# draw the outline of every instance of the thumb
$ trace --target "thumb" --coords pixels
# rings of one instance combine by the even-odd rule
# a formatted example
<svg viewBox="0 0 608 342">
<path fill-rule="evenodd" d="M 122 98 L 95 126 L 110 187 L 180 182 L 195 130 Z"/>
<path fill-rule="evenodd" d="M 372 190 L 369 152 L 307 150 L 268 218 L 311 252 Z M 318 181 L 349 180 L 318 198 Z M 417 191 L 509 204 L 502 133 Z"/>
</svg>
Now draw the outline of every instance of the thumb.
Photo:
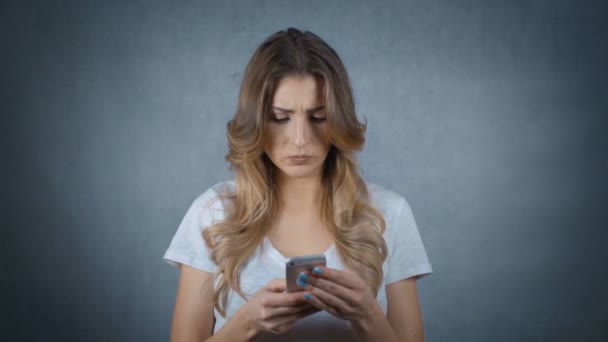
<svg viewBox="0 0 608 342">
<path fill-rule="evenodd" d="M 286 280 L 284 279 L 272 279 L 266 286 L 267 289 L 273 292 L 284 292 L 286 289 Z"/>
</svg>

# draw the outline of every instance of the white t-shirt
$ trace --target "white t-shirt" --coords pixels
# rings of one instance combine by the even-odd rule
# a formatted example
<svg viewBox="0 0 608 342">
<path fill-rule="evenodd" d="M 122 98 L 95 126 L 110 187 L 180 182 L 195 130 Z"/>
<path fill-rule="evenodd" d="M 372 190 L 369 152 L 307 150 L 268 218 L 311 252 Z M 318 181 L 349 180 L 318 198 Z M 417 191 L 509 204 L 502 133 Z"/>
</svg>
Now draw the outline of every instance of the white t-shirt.
<svg viewBox="0 0 608 342">
<path fill-rule="evenodd" d="M 414 276 L 419 278 L 432 273 L 432 268 L 429 261 L 410 207 L 406 200 L 398 194 L 374 184 L 366 183 L 372 200 L 372 205 L 382 213 L 386 222 L 385 240 L 388 248 L 388 259 L 383 263 L 384 278 L 376 299 L 385 313 L 387 308 L 385 285 Z M 224 204 L 218 198 L 219 193 L 235 192 L 235 181 L 226 181 L 214 185 L 195 200 L 183 219 L 163 259 L 170 264 L 176 266 L 183 264 L 212 273 L 216 271 L 216 265 L 211 261 L 207 247 L 202 237 L 202 230 L 216 222 L 223 220 L 225 216 Z M 282 335 L 264 334 L 257 340 L 262 341 L 327 341 L 352 340 L 354 336 L 349 322 L 337 318 L 324 311 L 320 311 L 297 322 L 289 332 Z M 272 246 L 266 237 L 241 272 L 241 288 L 248 299 L 270 281 L 275 278 L 285 278 L 285 264 L 288 259 Z M 214 328 L 214 334 L 245 304 L 243 298 L 231 290 L 229 294 L 225 319 L 214 309 L 216 321 Z M 328 267 L 343 270 L 344 266 L 334 244 L 324 253 Z"/>
</svg>

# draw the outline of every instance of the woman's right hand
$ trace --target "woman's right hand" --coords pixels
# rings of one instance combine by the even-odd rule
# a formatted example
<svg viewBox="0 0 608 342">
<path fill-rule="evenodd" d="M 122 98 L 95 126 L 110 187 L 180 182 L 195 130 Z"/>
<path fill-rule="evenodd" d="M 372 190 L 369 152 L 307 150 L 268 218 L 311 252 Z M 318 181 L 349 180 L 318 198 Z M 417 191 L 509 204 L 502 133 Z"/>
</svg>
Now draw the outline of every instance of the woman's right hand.
<svg viewBox="0 0 608 342">
<path fill-rule="evenodd" d="M 318 309 L 306 301 L 302 291 L 286 293 L 286 283 L 285 279 L 274 279 L 267 284 L 261 289 L 240 309 L 242 316 L 253 328 L 256 336 L 263 331 L 268 331 L 275 334 L 282 334 L 290 330 L 296 321 L 319 311 Z"/>
</svg>

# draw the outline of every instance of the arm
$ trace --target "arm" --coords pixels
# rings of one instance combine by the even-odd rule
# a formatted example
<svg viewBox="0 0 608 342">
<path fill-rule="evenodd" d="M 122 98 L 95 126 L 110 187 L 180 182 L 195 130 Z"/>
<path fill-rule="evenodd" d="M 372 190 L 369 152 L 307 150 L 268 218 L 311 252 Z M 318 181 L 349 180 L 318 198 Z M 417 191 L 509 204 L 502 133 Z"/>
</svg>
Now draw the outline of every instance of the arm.
<svg viewBox="0 0 608 342">
<path fill-rule="evenodd" d="M 417 287 L 417 281 L 415 277 L 411 277 L 388 285 L 386 286 L 387 300 L 388 305 L 387 310 L 387 319 L 395 332 L 403 341 L 425 341 L 424 327 L 422 313 L 419 302 Z"/>
<path fill-rule="evenodd" d="M 423 321 L 418 298 L 416 277 L 412 277 L 387 285 L 386 290 L 388 306 L 386 318 L 380 308 L 377 304 L 374 309 L 374 314 L 370 315 L 369 319 L 358 321 L 354 321 L 352 325 L 356 332 L 365 340 L 373 341 L 377 340 L 388 341 L 412 341 L 421 342 L 425 340 Z"/>
<path fill-rule="evenodd" d="M 180 282 L 173 321 L 171 342 L 200 341 L 250 341 L 263 331 L 267 331 L 277 334 L 282 334 L 291 328 L 296 321 L 318 311 L 318 310 L 307 303 L 300 293 L 286 293 L 285 279 L 276 279 L 270 282 L 256 293 L 240 310 L 235 313 L 217 333 L 213 334 L 214 323 L 213 286 L 213 274 L 196 269 L 182 264 Z"/>
<path fill-rule="evenodd" d="M 342 271 L 321 266 L 317 266 L 313 270 L 312 274 L 302 273 L 298 276 L 298 283 L 308 291 L 305 297 L 310 303 L 336 317 L 350 321 L 354 331 L 365 341 L 424 341 L 424 335 L 420 308 L 418 300 L 416 278 L 412 277 L 392 283 L 386 286 L 387 300 L 387 312 L 386 317 L 380 306 L 367 285 L 355 272 L 347 270 Z"/>
<path fill-rule="evenodd" d="M 214 323 L 213 306 L 213 274 L 182 264 L 180 270 L 180 278 L 172 323 L 171 342 L 192 341 L 200 341 L 212 335 Z"/>
<path fill-rule="evenodd" d="M 232 319 L 224 326 L 228 329 L 221 328 L 217 335 L 213 335 L 214 320 L 213 301 L 213 274 L 182 264 L 180 274 L 180 279 L 172 323 L 171 342 L 202 341 L 207 339 L 210 341 L 242 341 L 249 338 L 247 327 L 238 323 L 242 320 Z"/>
</svg>

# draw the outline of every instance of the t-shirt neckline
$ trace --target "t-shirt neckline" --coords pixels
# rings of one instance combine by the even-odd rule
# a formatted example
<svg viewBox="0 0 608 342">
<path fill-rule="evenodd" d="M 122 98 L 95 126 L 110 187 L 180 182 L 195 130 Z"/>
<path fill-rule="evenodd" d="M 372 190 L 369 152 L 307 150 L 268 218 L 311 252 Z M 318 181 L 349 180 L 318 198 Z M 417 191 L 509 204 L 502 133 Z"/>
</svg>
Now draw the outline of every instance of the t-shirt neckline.
<svg viewBox="0 0 608 342">
<path fill-rule="evenodd" d="M 266 249 L 275 259 L 283 263 L 287 262 L 287 261 L 292 258 L 284 256 L 280 251 L 279 251 L 275 248 L 270 240 L 266 235 L 263 242 Z M 329 257 L 327 256 L 335 250 L 335 242 L 332 242 L 328 249 L 323 253 L 322 254 L 326 256 L 327 259 Z"/>
</svg>

